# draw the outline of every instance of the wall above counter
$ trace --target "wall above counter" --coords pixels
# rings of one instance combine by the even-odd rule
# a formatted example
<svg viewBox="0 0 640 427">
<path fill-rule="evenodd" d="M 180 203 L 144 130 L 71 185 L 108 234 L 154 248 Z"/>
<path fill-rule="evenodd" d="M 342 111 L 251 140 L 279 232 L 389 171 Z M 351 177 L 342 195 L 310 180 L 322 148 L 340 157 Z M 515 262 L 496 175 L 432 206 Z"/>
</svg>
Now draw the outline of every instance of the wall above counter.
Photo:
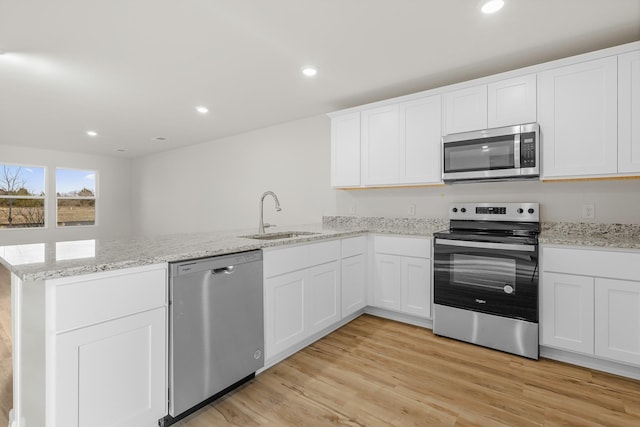
<svg viewBox="0 0 640 427">
<path fill-rule="evenodd" d="M 382 187 L 442 185 L 442 135 L 536 122 L 540 123 L 541 141 L 541 180 L 591 179 L 640 177 L 640 123 L 632 118 L 632 111 L 640 110 L 640 41 L 439 88 L 330 113 L 332 123 L 331 138 L 331 183 L 334 188 L 348 189 Z"/>
</svg>

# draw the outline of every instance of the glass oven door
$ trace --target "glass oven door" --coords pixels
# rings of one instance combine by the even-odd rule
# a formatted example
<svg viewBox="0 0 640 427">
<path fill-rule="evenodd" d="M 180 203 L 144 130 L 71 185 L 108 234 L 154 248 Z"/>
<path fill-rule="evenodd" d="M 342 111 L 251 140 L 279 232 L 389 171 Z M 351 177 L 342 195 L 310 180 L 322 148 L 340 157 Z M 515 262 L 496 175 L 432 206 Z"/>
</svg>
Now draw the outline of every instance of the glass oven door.
<svg viewBox="0 0 640 427">
<path fill-rule="evenodd" d="M 538 247 L 534 244 L 517 244 L 453 240 L 436 238 L 434 256 L 434 302 L 438 304 L 492 314 L 534 322 L 538 322 Z"/>
</svg>

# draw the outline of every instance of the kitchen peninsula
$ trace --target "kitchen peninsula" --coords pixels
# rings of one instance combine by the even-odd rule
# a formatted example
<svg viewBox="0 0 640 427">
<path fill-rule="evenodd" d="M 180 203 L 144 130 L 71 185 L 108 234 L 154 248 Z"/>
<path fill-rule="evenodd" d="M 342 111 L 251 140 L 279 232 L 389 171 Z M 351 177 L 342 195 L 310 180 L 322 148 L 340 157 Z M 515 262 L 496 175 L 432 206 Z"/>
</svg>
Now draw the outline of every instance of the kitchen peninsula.
<svg viewBox="0 0 640 427">
<path fill-rule="evenodd" d="M 124 417 L 135 413 L 137 425 L 151 425 L 166 414 L 167 262 L 253 250 L 280 251 L 298 247 L 303 248 L 329 241 L 344 242 L 363 237 L 366 246 L 362 249 L 367 289 L 375 275 L 368 235 L 396 235 L 401 239 L 426 239 L 429 246 L 432 234 L 447 227 L 447 221 L 438 219 L 323 217 L 323 224 L 294 227 L 295 231 L 313 233 L 285 239 L 266 241 L 237 237 L 251 234 L 252 230 L 228 231 L 112 241 L 90 240 L 71 242 L 53 242 L 0 248 L 0 260 L 11 270 L 14 322 L 14 416 L 28 421 L 30 425 L 50 425 L 52 421 L 76 420 L 76 425 L 82 425 L 81 419 Z M 612 257 L 626 261 L 640 259 L 640 227 L 633 225 L 608 225 L 557 223 L 543 223 L 540 238 L 543 250 L 541 288 L 552 281 L 555 266 L 545 257 L 546 251 L 571 251 L 592 256 Z M 563 338 L 544 335 L 545 305 L 550 303 L 542 297 L 541 306 L 542 320 L 541 355 L 640 378 L 640 363 L 628 356 L 635 349 L 627 348 L 617 364 L 615 356 L 606 353 L 601 361 L 597 352 L 587 359 L 588 350 L 563 347 Z M 364 305 L 336 322 L 288 347 L 274 347 L 270 365 L 365 312 L 430 327 L 430 319 L 377 308 L 370 297 L 365 296 Z M 623 282 L 636 296 L 640 296 L 640 277 L 625 276 Z M 78 386 L 96 390 L 96 399 L 80 398 Z M 105 359 L 118 348 L 129 350 L 119 358 Z M 111 381 L 127 381 L 133 387 L 106 386 Z M 151 400 L 147 402 L 138 398 L 141 390 L 149 393 Z M 342 252 L 335 255 L 337 260 L 348 259 L 344 243 Z M 93 362 L 79 367 L 78 356 Z M 115 363 L 115 369 L 99 369 L 105 363 Z M 640 325 L 627 325 L 631 331 L 640 330 Z M 136 359 L 136 351 L 149 356 Z M 141 377 L 138 372 L 156 372 Z M 104 399 L 111 399 L 112 405 L 104 405 Z M 611 273 L 591 273 L 595 277 Z"/>
</svg>

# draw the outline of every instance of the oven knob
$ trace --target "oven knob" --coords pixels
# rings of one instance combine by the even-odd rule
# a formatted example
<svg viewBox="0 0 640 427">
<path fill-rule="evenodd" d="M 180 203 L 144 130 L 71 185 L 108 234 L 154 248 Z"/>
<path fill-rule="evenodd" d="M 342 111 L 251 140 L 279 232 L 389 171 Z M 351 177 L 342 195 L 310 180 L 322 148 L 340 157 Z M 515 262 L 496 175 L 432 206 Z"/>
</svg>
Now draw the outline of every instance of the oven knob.
<svg viewBox="0 0 640 427">
<path fill-rule="evenodd" d="M 524 213 L 524 210 L 522 208 L 518 208 L 517 211 L 518 214 L 520 214 Z"/>
<path fill-rule="evenodd" d="M 512 294 L 514 290 L 512 286 L 508 284 L 504 286 L 503 289 L 506 294 Z"/>
<path fill-rule="evenodd" d="M 462 207 L 464 208 L 461 208 L 461 212 L 464 213 L 466 212 L 466 208 Z"/>
<path fill-rule="evenodd" d="M 458 210 L 458 209 L 454 207 L 452 210 L 455 214 Z"/>
<path fill-rule="evenodd" d="M 529 208 L 528 211 L 529 214 L 533 214 L 535 212 L 533 208 Z"/>
</svg>

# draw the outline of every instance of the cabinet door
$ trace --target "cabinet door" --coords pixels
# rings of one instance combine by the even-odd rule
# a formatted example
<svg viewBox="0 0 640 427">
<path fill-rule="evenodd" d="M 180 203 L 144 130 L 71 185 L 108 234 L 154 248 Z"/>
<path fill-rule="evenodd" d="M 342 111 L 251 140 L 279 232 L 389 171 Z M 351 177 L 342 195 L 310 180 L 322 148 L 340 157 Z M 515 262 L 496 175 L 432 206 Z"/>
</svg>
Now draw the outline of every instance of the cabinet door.
<svg viewBox="0 0 640 427">
<path fill-rule="evenodd" d="M 331 123 L 331 185 L 335 187 L 351 187 L 360 186 L 361 173 L 360 154 L 360 113 L 353 113 L 332 118 Z"/>
<path fill-rule="evenodd" d="M 337 261 L 315 267 L 308 269 L 308 280 L 305 282 L 304 297 L 306 309 L 305 330 L 305 338 L 323 329 L 340 320 L 341 309 L 340 302 L 340 263 Z"/>
<path fill-rule="evenodd" d="M 379 185 L 396 184 L 398 180 L 398 155 L 399 151 L 398 128 L 398 105 L 393 105 L 364 111 L 361 113 L 362 157 L 362 185 Z"/>
<path fill-rule="evenodd" d="M 594 349 L 594 279 L 589 277 L 544 272 L 542 276 L 541 329 L 542 333 L 541 344 L 593 355 Z"/>
<path fill-rule="evenodd" d="M 544 178 L 603 175 L 617 173 L 617 57 L 611 57 L 553 69 L 540 73 L 538 78 L 539 100 L 538 116 L 542 134 L 543 172 Z"/>
<path fill-rule="evenodd" d="M 401 103 L 399 107 L 400 126 L 399 131 L 400 148 L 399 158 L 400 162 L 399 169 L 399 183 L 409 184 L 414 183 L 438 183 L 442 181 L 441 172 L 441 99 L 439 95 Z"/>
<path fill-rule="evenodd" d="M 619 56 L 618 63 L 618 121 L 619 125 L 618 156 L 618 173 L 640 173 L 640 54 L 640 50 Z"/>
<path fill-rule="evenodd" d="M 401 310 L 407 313 L 428 318 L 431 318 L 431 271 L 429 259 L 406 257 L 402 257 L 401 262 Z"/>
<path fill-rule="evenodd" d="M 377 254 L 375 256 L 374 298 L 374 305 L 381 308 L 396 310 L 401 310 L 401 257 L 393 255 Z"/>
<path fill-rule="evenodd" d="M 640 282 L 595 278 L 595 355 L 623 362 L 640 365 Z"/>
<path fill-rule="evenodd" d="M 366 306 L 366 263 L 364 254 L 360 254 L 342 260 L 341 265 L 341 281 L 342 309 L 341 316 L 343 318 L 353 313 Z"/>
<path fill-rule="evenodd" d="M 75 427 L 154 426 L 167 412 L 166 360 L 167 350 L 165 341 L 166 331 L 166 308 L 158 308 L 153 310 L 56 335 L 55 382 L 55 394 L 51 397 L 54 401 L 56 425 Z"/>
<path fill-rule="evenodd" d="M 444 104 L 445 124 L 444 135 L 449 134 L 483 129 L 487 129 L 487 85 L 481 85 L 444 94 Z"/>
<path fill-rule="evenodd" d="M 500 81 L 488 84 L 487 90 L 488 102 L 488 126 L 489 128 L 515 125 L 536 122 L 537 114 L 536 109 L 537 105 L 536 100 L 536 74 L 528 75 Z"/>
<path fill-rule="evenodd" d="M 307 270 L 302 270 L 278 276 L 265 280 L 265 361 L 291 346 L 305 339 L 305 284 L 307 277 Z"/>
</svg>

